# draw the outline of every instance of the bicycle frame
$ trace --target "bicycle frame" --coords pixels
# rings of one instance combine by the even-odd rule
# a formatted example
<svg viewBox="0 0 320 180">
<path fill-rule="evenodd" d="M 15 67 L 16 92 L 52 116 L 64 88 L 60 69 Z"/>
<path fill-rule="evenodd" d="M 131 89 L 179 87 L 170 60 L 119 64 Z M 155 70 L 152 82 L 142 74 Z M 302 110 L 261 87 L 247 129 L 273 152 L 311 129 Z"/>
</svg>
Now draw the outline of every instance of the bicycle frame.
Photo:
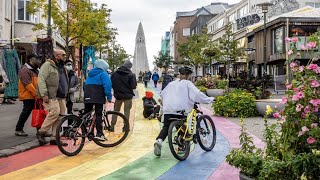
<svg viewBox="0 0 320 180">
<path fill-rule="evenodd" d="M 193 140 L 194 129 L 197 119 L 197 110 L 193 108 L 191 112 L 188 114 L 187 119 L 184 123 L 186 127 L 187 130 L 184 133 L 183 139 L 186 141 L 190 141 Z M 181 126 L 176 133 L 175 135 L 177 135 L 181 130 Z M 189 123 L 191 120 L 191 125 L 189 128 Z M 191 135 L 188 137 L 187 138 L 187 133 Z"/>
</svg>

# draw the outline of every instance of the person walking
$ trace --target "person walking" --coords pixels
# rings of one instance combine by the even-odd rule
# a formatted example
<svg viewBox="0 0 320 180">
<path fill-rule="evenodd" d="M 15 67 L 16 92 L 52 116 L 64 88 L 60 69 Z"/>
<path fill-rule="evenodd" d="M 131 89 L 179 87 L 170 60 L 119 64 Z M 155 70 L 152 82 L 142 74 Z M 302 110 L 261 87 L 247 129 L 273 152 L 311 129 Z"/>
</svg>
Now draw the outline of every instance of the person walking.
<svg viewBox="0 0 320 180">
<path fill-rule="evenodd" d="M 111 77 L 112 85 L 114 92 L 115 101 L 114 108 L 115 111 L 120 111 L 122 104 L 124 104 L 124 113 L 125 117 L 129 120 L 130 116 L 130 110 L 132 106 L 132 99 L 135 94 L 134 94 L 133 90 L 136 89 L 137 85 L 136 78 L 135 76 L 130 69 L 132 68 L 132 63 L 128 60 L 126 61 L 125 61 L 123 65 L 116 70 Z"/>
<path fill-rule="evenodd" d="M 89 71 L 88 76 L 85 83 L 84 90 L 85 113 L 92 111 L 93 107 L 95 108 L 96 124 L 96 130 L 97 132 L 94 138 L 100 141 L 105 141 L 106 139 L 103 133 L 102 128 L 102 118 L 103 106 L 106 102 L 106 100 L 110 103 L 112 99 L 112 95 L 111 90 L 112 84 L 108 73 L 107 72 L 109 65 L 106 61 L 102 59 L 99 59 L 95 61 L 93 69 Z"/>
<path fill-rule="evenodd" d="M 79 89 L 79 81 L 78 77 L 75 73 L 72 66 L 72 60 L 67 60 L 65 65 L 68 72 L 69 84 L 69 89 L 67 99 L 66 105 L 67 109 L 67 113 L 69 114 L 73 114 L 73 109 L 72 111 L 74 99 L 74 93 L 78 91 Z"/>
<path fill-rule="evenodd" d="M 155 71 L 152 75 L 152 79 L 154 83 L 154 86 L 156 89 L 157 85 L 159 78 L 159 74 L 156 72 Z"/>
<path fill-rule="evenodd" d="M 159 134 L 156 139 L 156 141 L 154 144 L 154 154 L 157 156 L 161 156 L 161 151 L 162 143 L 168 135 L 168 130 L 171 123 L 171 118 L 181 118 L 181 114 L 178 112 L 184 111 L 188 113 L 192 110 L 195 102 L 208 104 L 214 101 L 214 97 L 208 97 L 197 88 L 189 79 L 189 77 L 192 73 L 192 67 L 184 66 L 179 69 L 180 74 L 180 78 L 168 84 L 166 88 L 161 92 L 161 97 L 163 112 L 164 124 Z"/>
<path fill-rule="evenodd" d="M 21 113 L 20 114 L 19 119 L 16 125 L 15 131 L 15 135 L 18 136 L 29 136 L 23 130 L 25 122 L 26 122 L 35 106 L 35 101 L 38 97 L 36 93 L 37 82 L 38 76 L 38 67 L 40 66 L 41 62 L 41 61 L 37 55 L 33 53 L 32 53 L 27 56 L 27 61 L 22 67 L 19 71 L 18 76 L 19 79 L 18 84 L 18 94 L 19 100 L 23 102 L 23 108 Z"/>
<path fill-rule="evenodd" d="M 173 82 L 173 77 L 169 74 L 169 70 L 167 70 L 162 74 L 163 80 L 161 90 L 163 90 L 172 80 Z"/>
<path fill-rule="evenodd" d="M 39 72 L 38 81 L 38 91 L 40 96 L 43 100 L 43 104 L 48 113 L 41 127 L 38 131 L 37 136 L 40 144 L 46 144 L 44 137 L 50 135 L 48 131 L 51 129 L 52 131 L 52 137 L 54 137 L 50 142 L 51 145 L 57 145 L 55 138 L 54 140 L 56 134 L 56 130 L 58 123 L 59 114 L 64 114 L 66 109 L 65 104 L 65 99 L 67 94 L 68 88 L 68 81 L 66 73 L 64 66 L 64 63 L 66 55 L 63 50 L 54 50 L 54 56 L 51 60 L 47 60 L 41 67 Z M 67 145 L 66 143 L 62 143 L 63 147 Z"/>
<path fill-rule="evenodd" d="M 143 75 L 143 79 L 145 87 L 146 89 L 148 87 L 148 83 L 150 80 L 150 78 L 147 72 L 146 71 Z"/>
</svg>

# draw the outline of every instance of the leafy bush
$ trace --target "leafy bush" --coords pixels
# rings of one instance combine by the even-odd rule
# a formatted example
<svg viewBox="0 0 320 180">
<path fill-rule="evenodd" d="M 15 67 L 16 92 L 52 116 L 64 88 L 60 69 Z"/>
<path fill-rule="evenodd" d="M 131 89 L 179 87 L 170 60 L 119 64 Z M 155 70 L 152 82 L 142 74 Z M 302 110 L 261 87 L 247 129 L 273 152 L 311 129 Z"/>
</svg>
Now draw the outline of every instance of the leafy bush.
<svg viewBox="0 0 320 180">
<path fill-rule="evenodd" d="M 198 89 L 202 92 L 206 92 L 207 88 L 204 86 L 197 86 Z"/>
<path fill-rule="evenodd" d="M 227 117 L 250 117 L 255 115 L 255 99 L 253 95 L 252 94 L 242 90 L 237 89 L 237 90 L 232 91 L 223 96 L 218 96 L 216 99 L 215 103 L 212 104 L 215 114 Z"/>
</svg>

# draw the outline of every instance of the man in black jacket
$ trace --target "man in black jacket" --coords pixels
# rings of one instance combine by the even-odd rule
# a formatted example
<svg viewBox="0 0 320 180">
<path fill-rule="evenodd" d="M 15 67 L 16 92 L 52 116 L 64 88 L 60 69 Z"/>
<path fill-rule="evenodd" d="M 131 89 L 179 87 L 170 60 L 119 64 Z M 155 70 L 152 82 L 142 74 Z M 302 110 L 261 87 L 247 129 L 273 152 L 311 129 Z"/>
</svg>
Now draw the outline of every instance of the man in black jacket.
<svg viewBox="0 0 320 180">
<path fill-rule="evenodd" d="M 132 68 L 132 63 L 128 60 L 112 74 L 111 79 L 112 83 L 112 87 L 114 91 L 114 95 L 115 99 L 114 108 L 115 111 L 120 111 L 123 102 L 124 104 L 124 114 L 129 120 L 130 114 L 130 110 L 132 106 L 132 99 L 135 94 L 134 94 L 133 90 L 136 89 L 137 84 L 135 75 L 134 75 L 130 69 Z"/>
</svg>

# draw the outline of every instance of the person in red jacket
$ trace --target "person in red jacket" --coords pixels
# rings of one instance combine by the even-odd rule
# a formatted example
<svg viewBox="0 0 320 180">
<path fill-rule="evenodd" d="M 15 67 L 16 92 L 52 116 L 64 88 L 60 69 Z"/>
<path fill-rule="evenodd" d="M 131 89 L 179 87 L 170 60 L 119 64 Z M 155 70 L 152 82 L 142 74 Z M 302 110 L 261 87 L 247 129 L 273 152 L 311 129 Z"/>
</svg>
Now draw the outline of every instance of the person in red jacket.
<svg viewBox="0 0 320 180">
<path fill-rule="evenodd" d="M 159 106 L 153 97 L 153 93 L 150 91 L 146 91 L 145 93 L 145 97 L 142 98 L 143 102 L 143 108 L 144 106 L 143 114 L 144 118 L 152 119 L 156 117 L 160 110 L 160 104 Z"/>
<path fill-rule="evenodd" d="M 31 113 L 35 105 L 35 100 L 37 97 L 36 92 L 38 73 L 38 68 L 40 65 L 41 61 L 38 57 L 37 55 L 32 53 L 33 54 L 28 55 L 27 58 L 27 62 L 23 65 L 18 74 L 19 79 L 18 86 L 18 92 L 19 100 L 23 101 L 23 108 L 18 121 L 16 125 L 15 134 L 17 136 L 29 136 L 23 130 L 24 125 Z"/>
</svg>

